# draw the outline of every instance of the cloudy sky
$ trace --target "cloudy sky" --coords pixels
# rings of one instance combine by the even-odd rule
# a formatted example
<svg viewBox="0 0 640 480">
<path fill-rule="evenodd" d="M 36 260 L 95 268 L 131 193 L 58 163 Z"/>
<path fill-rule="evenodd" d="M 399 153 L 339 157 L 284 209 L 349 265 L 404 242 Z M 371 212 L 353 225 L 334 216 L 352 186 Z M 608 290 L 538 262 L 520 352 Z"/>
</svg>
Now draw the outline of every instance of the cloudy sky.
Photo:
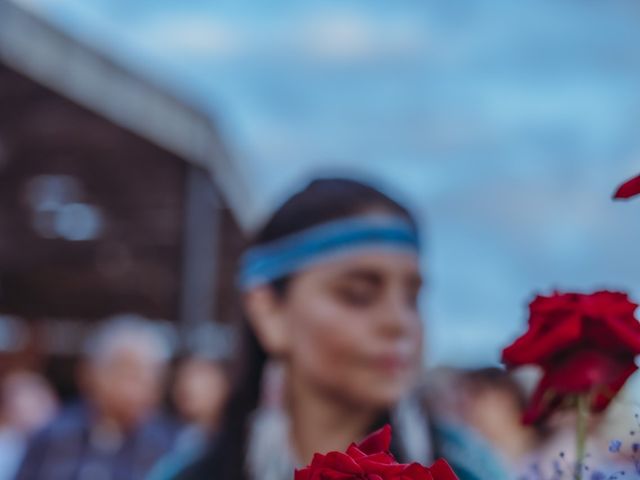
<svg viewBox="0 0 640 480">
<path fill-rule="evenodd" d="M 521 0 L 406 0 L 393 2 L 272 0 L 268 2 L 184 0 L 13 0 L 39 12 L 74 35 L 182 95 L 188 96 L 215 118 L 252 191 L 251 216 L 258 219 L 300 182 L 321 171 L 357 172 L 382 184 L 408 201 L 425 222 L 427 253 L 423 267 L 431 285 L 424 296 L 430 361 L 473 364 L 497 362 L 499 347 L 523 330 L 527 303 L 534 293 L 562 289 L 590 290 L 603 287 L 629 290 L 640 301 L 640 202 L 614 203 L 609 200 L 616 185 L 640 169 L 640 8 L 635 0 Z"/>
</svg>

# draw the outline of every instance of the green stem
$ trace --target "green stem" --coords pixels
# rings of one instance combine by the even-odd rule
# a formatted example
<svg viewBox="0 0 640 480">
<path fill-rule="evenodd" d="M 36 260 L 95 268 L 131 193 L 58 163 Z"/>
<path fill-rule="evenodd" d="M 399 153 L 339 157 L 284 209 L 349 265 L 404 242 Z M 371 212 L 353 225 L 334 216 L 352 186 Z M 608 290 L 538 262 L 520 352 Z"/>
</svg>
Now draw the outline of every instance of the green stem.
<svg viewBox="0 0 640 480">
<path fill-rule="evenodd" d="M 575 480 L 582 480 L 582 477 L 584 469 L 584 463 L 586 452 L 586 445 L 589 416 L 589 408 L 590 400 L 589 395 L 579 395 L 577 398 L 577 413 L 576 436 L 576 459 Z"/>
</svg>

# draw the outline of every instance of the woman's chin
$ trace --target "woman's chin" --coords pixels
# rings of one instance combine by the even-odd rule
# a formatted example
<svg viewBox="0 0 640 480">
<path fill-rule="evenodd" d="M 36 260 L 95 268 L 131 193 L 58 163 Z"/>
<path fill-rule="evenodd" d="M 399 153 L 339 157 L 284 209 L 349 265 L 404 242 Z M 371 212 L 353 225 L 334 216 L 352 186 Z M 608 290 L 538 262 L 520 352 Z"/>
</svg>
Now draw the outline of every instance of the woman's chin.
<svg viewBox="0 0 640 480">
<path fill-rule="evenodd" d="M 398 403 L 402 398 L 406 396 L 413 386 L 413 382 L 381 380 L 381 381 L 367 385 L 367 388 L 363 388 L 359 395 L 363 405 L 369 405 L 373 408 L 380 409 L 389 409 Z"/>
</svg>

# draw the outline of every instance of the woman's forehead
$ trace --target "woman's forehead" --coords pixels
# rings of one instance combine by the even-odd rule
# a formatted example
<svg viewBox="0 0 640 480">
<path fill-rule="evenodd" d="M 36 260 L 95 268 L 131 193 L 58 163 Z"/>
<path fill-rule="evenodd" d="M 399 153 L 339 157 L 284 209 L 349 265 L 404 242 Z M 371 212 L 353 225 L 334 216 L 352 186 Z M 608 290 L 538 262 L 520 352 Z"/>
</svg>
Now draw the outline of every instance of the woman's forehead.
<svg viewBox="0 0 640 480">
<path fill-rule="evenodd" d="M 310 273 L 315 272 L 326 275 L 337 276 L 356 279 L 360 278 L 365 279 L 372 276 L 398 276 L 420 278 L 419 256 L 415 252 L 403 251 L 371 250 L 373 251 L 353 253 L 340 256 L 309 268 Z"/>
</svg>

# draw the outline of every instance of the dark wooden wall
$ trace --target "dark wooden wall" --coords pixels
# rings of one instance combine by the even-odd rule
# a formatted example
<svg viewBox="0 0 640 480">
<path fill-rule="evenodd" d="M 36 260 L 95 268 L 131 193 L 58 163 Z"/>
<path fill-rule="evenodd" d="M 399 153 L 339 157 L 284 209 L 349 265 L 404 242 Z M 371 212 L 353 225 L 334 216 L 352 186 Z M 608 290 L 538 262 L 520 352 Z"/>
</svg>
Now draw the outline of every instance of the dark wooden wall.
<svg viewBox="0 0 640 480">
<path fill-rule="evenodd" d="M 188 164 L 176 156 L 86 110 L 28 79 L 0 65 L 0 313 L 13 314 L 32 319 L 59 317 L 64 318 L 97 319 L 120 312 L 135 312 L 154 318 L 176 320 L 179 313 L 182 267 L 182 251 L 186 175 Z M 40 175 L 67 175 L 73 177 L 81 187 L 77 201 L 98 207 L 102 213 L 103 229 L 96 240 L 72 241 L 60 238 L 45 238 L 33 228 L 34 212 L 29 203 L 29 182 Z M 237 305 L 233 305 L 232 275 L 242 236 L 230 212 L 224 207 L 220 219 L 220 258 L 216 268 L 221 276 L 216 283 L 218 292 L 214 292 L 217 318 L 226 321 L 237 314 Z"/>
</svg>

